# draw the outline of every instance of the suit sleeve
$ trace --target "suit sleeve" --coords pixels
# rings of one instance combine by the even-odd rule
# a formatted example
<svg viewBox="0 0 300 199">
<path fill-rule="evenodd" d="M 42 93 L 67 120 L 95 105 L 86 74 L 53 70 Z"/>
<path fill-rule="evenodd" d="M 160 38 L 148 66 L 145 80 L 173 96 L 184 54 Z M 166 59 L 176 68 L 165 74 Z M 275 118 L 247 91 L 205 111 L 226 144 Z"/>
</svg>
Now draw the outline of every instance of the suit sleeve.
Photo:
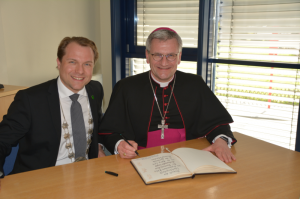
<svg viewBox="0 0 300 199">
<path fill-rule="evenodd" d="M 16 95 L 14 100 L 10 106 L 7 115 L 4 116 L 2 121 L 0 124 L 0 169 L 3 173 L 3 168 L 5 157 L 9 155 L 11 151 L 12 147 L 17 145 L 19 140 L 27 133 L 30 127 L 31 122 L 31 118 L 28 100 L 25 91 L 19 91 Z"/>
<path fill-rule="evenodd" d="M 98 108 L 97 112 L 98 116 L 98 129 L 99 127 L 98 131 L 99 133 L 100 128 L 100 124 L 103 116 L 102 108 L 102 104 L 103 100 L 104 92 L 102 84 L 98 82 L 99 84 L 98 88 L 97 93 L 99 93 Z M 104 144 L 103 143 L 104 141 L 101 136 L 100 137 L 98 133 L 97 137 L 98 137 L 98 143 Z"/>
</svg>

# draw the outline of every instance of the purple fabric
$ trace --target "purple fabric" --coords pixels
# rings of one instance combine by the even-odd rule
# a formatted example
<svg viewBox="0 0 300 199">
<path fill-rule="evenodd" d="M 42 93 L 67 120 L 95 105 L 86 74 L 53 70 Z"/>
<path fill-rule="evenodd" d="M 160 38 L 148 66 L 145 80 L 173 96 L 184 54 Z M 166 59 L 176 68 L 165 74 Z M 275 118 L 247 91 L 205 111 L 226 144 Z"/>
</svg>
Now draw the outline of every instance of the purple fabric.
<svg viewBox="0 0 300 199">
<path fill-rule="evenodd" d="M 161 130 L 151 131 L 153 132 L 148 132 L 147 147 L 145 148 L 150 148 L 152 147 L 164 145 L 174 143 L 185 141 L 186 141 L 186 136 L 185 129 L 183 128 L 181 129 L 165 129 L 164 132 L 164 139 L 161 139 Z M 143 147 L 139 146 L 138 149 L 143 149 L 146 147 Z"/>
<path fill-rule="evenodd" d="M 174 30 L 170 28 L 166 27 L 162 27 L 158 28 L 151 32 L 151 34 L 156 31 L 164 29 L 164 30 L 168 30 L 173 32 L 177 34 L 178 33 Z"/>
</svg>

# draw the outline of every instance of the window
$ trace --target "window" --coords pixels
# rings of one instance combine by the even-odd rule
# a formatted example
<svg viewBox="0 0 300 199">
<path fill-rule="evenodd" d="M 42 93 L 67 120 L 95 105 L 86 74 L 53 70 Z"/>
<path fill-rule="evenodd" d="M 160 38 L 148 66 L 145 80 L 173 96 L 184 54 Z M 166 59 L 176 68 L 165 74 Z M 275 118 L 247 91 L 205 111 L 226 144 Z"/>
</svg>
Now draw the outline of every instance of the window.
<svg viewBox="0 0 300 199">
<path fill-rule="evenodd" d="M 183 47 L 193 48 L 197 48 L 198 40 L 199 1 L 187 0 L 184 1 L 180 0 L 137 0 L 137 19 L 138 17 L 137 26 L 137 45 L 141 46 L 145 46 L 146 40 L 151 32 L 158 27 L 168 27 L 173 29 L 181 36 L 183 43 Z"/>
<path fill-rule="evenodd" d="M 298 69 L 282 68 L 276 67 L 276 63 L 293 63 L 285 66 L 300 67 L 292 64 L 299 64 L 300 36 L 300 0 L 295 0 L 279 1 L 269 0 L 259 1 L 253 0 L 249 1 L 243 0 L 221 0 L 215 1 L 214 24 L 214 30 L 212 35 L 214 48 L 213 57 L 219 60 L 229 60 L 226 64 L 219 61 L 214 65 L 215 73 L 215 93 L 220 100 L 230 113 L 235 121 L 231 126 L 233 130 L 270 142 L 289 149 L 295 149 L 295 144 L 300 95 L 299 90 L 299 76 Z M 262 67 L 258 61 L 273 63 L 274 67 Z M 238 64 L 230 63 L 230 60 L 240 60 L 243 61 Z"/>
</svg>

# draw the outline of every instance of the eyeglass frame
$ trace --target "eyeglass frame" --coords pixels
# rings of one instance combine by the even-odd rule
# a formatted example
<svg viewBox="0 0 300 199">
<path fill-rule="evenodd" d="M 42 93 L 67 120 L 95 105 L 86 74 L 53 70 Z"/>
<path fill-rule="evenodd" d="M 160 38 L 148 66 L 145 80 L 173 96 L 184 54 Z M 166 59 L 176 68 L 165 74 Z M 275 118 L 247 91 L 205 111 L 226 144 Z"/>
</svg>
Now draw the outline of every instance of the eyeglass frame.
<svg viewBox="0 0 300 199">
<path fill-rule="evenodd" d="M 169 61 L 173 61 L 176 60 L 177 56 L 178 56 L 179 52 L 177 53 L 172 53 L 164 55 L 164 54 L 157 53 L 149 54 L 152 56 L 153 60 L 158 61 L 160 61 L 164 58 L 163 57 L 167 57 L 165 58 Z M 154 54 L 159 54 L 161 57 L 161 59 L 159 60 L 155 60 L 153 55 L 156 55 Z M 174 60 L 170 60 L 168 59 L 169 55 L 174 55 L 172 54 L 176 55 L 175 59 Z"/>
</svg>

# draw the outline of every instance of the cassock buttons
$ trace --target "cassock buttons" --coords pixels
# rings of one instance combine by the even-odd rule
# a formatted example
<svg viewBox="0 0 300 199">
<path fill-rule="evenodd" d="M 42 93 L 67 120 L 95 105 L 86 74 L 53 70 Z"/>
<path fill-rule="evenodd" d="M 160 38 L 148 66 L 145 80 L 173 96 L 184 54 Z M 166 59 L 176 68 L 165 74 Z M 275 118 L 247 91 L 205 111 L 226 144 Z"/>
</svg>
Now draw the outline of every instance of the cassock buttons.
<svg viewBox="0 0 300 199">
<path fill-rule="evenodd" d="M 167 97 L 169 95 L 164 95 L 164 97 Z"/>
<path fill-rule="evenodd" d="M 164 103 L 164 106 L 167 106 L 168 104 L 169 103 Z"/>
</svg>

